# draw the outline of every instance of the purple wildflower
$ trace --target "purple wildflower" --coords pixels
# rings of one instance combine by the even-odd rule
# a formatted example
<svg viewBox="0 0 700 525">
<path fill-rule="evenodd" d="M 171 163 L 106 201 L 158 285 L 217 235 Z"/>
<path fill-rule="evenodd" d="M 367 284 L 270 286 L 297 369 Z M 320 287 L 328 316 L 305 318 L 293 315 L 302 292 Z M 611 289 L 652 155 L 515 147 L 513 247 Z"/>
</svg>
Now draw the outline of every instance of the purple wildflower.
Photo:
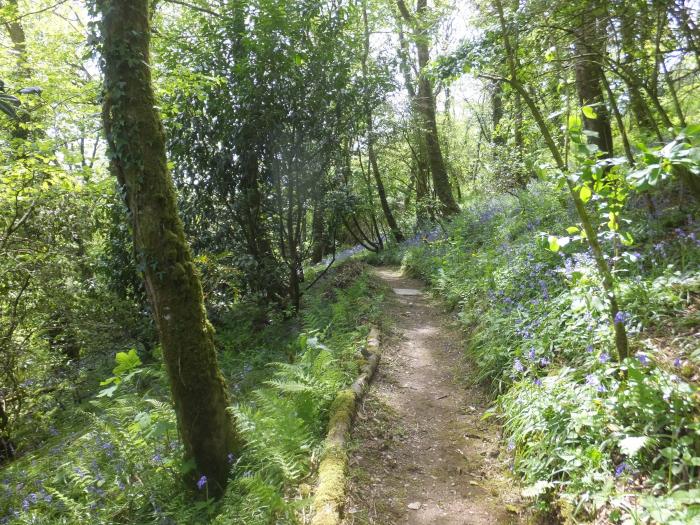
<svg viewBox="0 0 700 525">
<path fill-rule="evenodd" d="M 522 372 L 526 369 L 525 368 L 520 360 L 521 359 L 515 359 L 514 364 L 514 369 L 518 372 Z"/>
<path fill-rule="evenodd" d="M 614 318 L 614 323 L 617 324 L 624 324 L 630 317 L 630 315 L 626 312 L 620 311 L 618 312 L 617 312 Z"/>
<path fill-rule="evenodd" d="M 592 345 L 588 345 L 586 349 L 586 352 L 591 353 L 593 352 L 593 347 Z"/>
<path fill-rule="evenodd" d="M 206 486 L 207 482 L 208 481 L 206 476 L 204 474 L 197 482 L 197 487 L 200 491 L 201 490 Z"/>
<path fill-rule="evenodd" d="M 549 365 L 550 364 L 550 360 L 548 358 L 544 357 L 540 359 L 539 363 L 541 367 L 545 367 Z"/>
<path fill-rule="evenodd" d="M 610 359 L 610 357 L 608 353 L 604 352 L 599 356 L 599 359 L 600 363 L 607 363 Z"/>
<path fill-rule="evenodd" d="M 674 361 L 674 363 L 673 361 L 674 367 L 678 368 L 682 366 L 682 361 L 681 359 L 677 357 Z"/>
<path fill-rule="evenodd" d="M 623 462 L 616 467 L 615 472 L 615 477 L 620 477 L 624 472 L 628 470 L 628 465 L 624 462 Z"/>
<path fill-rule="evenodd" d="M 535 360 L 536 356 L 536 352 L 535 348 L 531 348 L 528 354 L 528 359 L 533 360 Z"/>
<path fill-rule="evenodd" d="M 235 457 L 233 453 L 228 453 L 227 458 L 229 464 L 232 464 L 234 461 Z"/>
<path fill-rule="evenodd" d="M 533 382 L 536 386 L 542 386 L 542 382 L 539 378 L 535 378 Z"/>
<path fill-rule="evenodd" d="M 650 361 L 647 355 L 642 353 L 641 353 L 637 355 L 637 357 L 639 361 L 643 366 L 647 366 L 650 362 Z"/>
</svg>

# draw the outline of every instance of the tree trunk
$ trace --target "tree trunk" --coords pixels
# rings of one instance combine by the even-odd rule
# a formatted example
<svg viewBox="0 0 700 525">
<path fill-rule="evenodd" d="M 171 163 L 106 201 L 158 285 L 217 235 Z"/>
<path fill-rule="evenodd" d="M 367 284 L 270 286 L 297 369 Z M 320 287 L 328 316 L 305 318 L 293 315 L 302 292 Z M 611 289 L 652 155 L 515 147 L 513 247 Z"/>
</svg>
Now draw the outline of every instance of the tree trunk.
<svg viewBox="0 0 700 525">
<path fill-rule="evenodd" d="M 601 34 L 600 7 L 596 0 L 587 1 L 586 7 L 582 14 L 575 45 L 576 51 L 575 72 L 576 86 L 581 106 L 593 106 L 597 115 L 596 118 L 590 118 L 584 114 L 583 118 L 584 128 L 597 134 L 597 136 L 588 138 L 589 143 L 595 144 L 605 159 L 613 156 L 613 139 L 609 113 L 605 103 L 601 82 L 602 70 L 599 63 L 603 55 Z"/>
<path fill-rule="evenodd" d="M 491 141 L 495 147 L 502 147 L 505 143 L 505 139 L 499 127 L 504 114 L 503 103 L 503 88 L 501 82 L 492 82 L 491 100 L 492 120 L 492 126 Z"/>
<path fill-rule="evenodd" d="M 368 155 L 370 164 L 369 168 L 372 172 L 376 184 L 379 197 L 384 216 L 391 231 L 392 235 L 397 243 L 403 242 L 404 237 L 396 221 L 392 211 L 389 205 L 386 193 L 379 169 L 374 144 L 374 138 L 373 117 L 371 105 L 371 101 L 365 96 L 365 116 L 367 129 Z M 367 0 L 363 0 L 363 4 L 364 46 L 362 58 L 362 70 L 363 78 L 366 82 L 368 78 L 368 65 L 370 41 L 370 35 L 367 11 Z"/>
<path fill-rule="evenodd" d="M 430 60 L 429 51 L 429 37 L 426 30 L 421 22 L 427 12 L 427 0 L 417 0 L 416 15 L 411 15 L 403 0 L 397 0 L 398 7 L 406 22 L 414 27 L 414 40 L 418 57 L 419 75 L 417 101 L 417 107 L 420 114 L 422 127 L 425 138 L 427 156 L 432 176 L 433 186 L 441 205 L 441 215 L 446 216 L 454 215 L 459 212 L 459 207 L 453 195 L 439 140 L 436 116 L 436 106 L 432 83 L 427 74 L 427 68 Z"/>
<path fill-rule="evenodd" d="M 325 232 L 325 225 L 323 204 L 317 198 L 313 209 L 311 229 L 312 227 L 311 237 L 312 247 L 310 260 L 312 264 L 317 264 L 322 261 L 326 251 L 327 243 Z"/>
<path fill-rule="evenodd" d="M 519 92 L 530 111 L 558 168 L 565 180 L 584 230 L 595 261 L 602 278 L 602 284 L 608 298 L 610 319 L 613 323 L 618 358 L 620 362 L 627 358 L 630 354 L 626 329 L 623 322 L 618 322 L 618 314 L 621 310 L 618 302 L 614 278 L 605 258 L 597 236 L 597 231 L 570 177 L 567 165 L 557 146 L 548 126 L 544 116 L 534 100 L 518 79 L 518 59 L 508 37 L 506 21 L 501 0 L 493 0 L 500 23 L 502 38 L 506 52 L 511 78 L 505 79 L 515 90 Z"/>
<path fill-rule="evenodd" d="M 219 369 L 213 338 L 213 328 L 207 320 L 200 281 L 195 269 L 178 212 L 174 186 L 167 169 L 164 132 L 156 107 L 149 62 L 150 29 L 148 0 L 100 0 L 104 88 L 103 119 L 111 157 L 111 168 L 125 192 L 131 218 L 135 247 L 144 268 L 145 283 L 160 337 L 180 434 L 184 447 L 186 460 L 194 459 L 195 469 L 190 475 L 190 481 L 206 476 L 208 495 L 221 495 L 226 484 L 229 472 L 228 454 L 240 452 L 241 443 L 228 408 L 230 401 L 222 374 Z"/>
<path fill-rule="evenodd" d="M 415 167 L 414 171 L 416 195 L 416 225 L 418 230 L 424 229 L 430 220 L 434 220 L 430 204 L 429 167 L 427 163 L 427 157 L 424 134 L 414 131 L 419 128 L 415 122 L 421 123 L 418 117 L 417 97 L 411 72 L 409 44 L 406 40 L 400 19 L 396 22 L 400 25 L 398 29 L 399 45 L 398 52 L 400 68 L 403 75 L 411 109 L 411 121 L 417 146 L 417 151 L 410 145 L 410 136 L 407 141 L 414 158 Z"/>
</svg>

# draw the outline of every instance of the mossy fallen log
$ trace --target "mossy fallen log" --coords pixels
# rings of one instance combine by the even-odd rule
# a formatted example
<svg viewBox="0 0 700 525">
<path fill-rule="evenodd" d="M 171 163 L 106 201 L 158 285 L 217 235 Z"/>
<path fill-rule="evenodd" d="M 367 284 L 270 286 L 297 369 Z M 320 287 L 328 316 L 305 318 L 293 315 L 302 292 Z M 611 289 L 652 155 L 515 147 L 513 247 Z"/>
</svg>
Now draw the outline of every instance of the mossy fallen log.
<svg viewBox="0 0 700 525">
<path fill-rule="evenodd" d="M 379 363 L 379 331 L 373 327 L 368 336 L 366 348 L 368 355 L 357 380 L 348 388 L 338 393 L 331 408 L 328 431 L 322 456 L 318 471 L 318 479 L 314 496 L 312 525 L 340 525 L 346 495 L 348 458 L 346 444 L 356 414 L 358 403 L 362 398 L 368 387 Z"/>
</svg>

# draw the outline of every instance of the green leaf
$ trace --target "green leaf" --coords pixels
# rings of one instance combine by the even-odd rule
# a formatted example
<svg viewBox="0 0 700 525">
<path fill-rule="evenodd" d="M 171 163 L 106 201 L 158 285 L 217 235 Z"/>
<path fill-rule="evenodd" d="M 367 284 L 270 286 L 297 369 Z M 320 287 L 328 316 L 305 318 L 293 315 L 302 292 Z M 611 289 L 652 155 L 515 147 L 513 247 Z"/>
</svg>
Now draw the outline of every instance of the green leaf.
<svg viewBox="0 0 700 525">
<path fill-rule="evenodd" d="M 135 349 L 132 349 L 127 352 L 120 352 L 116 354 L 115 359 L 117 366 L 113 369 L 113 373 L 117 376 L 122 375 L 141 365 L 142 363 Z"/>
<path fill-rule="evenodd" d="M 571 226 L 566 229 L 566 230 L 570 235 L 574 235 L 578 233 L 579 233 L 580 229 L 578 227 L 574 226 Z"/>
<path fill-rule="evenodd" d="M 586 118 L 591 119 L 596 119 L 598 116 L 594 109 L 590 106 L 586 105 L 581 108 L 582 111 Z"/>
<path fill-rule="evenodd" d="M 568 127 L 570 132 L 579 132 L 582 128 L 582 121 L 578 115 L 570 115 L 568 119 Z"/>
<path fill-rule="evenodd" d="M 548 238 L 548 249 L 553 252 L 558 252 L 560 248 L 560 246 L 558 242 L 558 238 L 555 236 L 551 236 L 551 234 Z"/>
<path fill-rule="evenodd" d="M 672 447 L 667 447 L 661 450 L 661 455 L 666 458 L 670 460 L 676 459 L 680 454 L 678 450 Z"/>
<path fill-rule="evenodd" d="M 630 232 L 625 232 L 621 234 L 621 240 L 622 244 L 626 246 L 630 246 L 634 244 L 634 239 Z"/>
<path fill-rule="evenodd" d="M 627 436 L 619 442 L 619 447 L 621 452 L 627 456 L 632 457 L 636 455 L 648 442 L 650 438 L 643 436 Z"/>
<path fill-rule="evenodd" d="M 586 203 L 591 199 L 592 193 L 591 189 L 588 186 L 584 185 L 581 188 L 579 195 L 583 203 Z"/>
<path fill-rule="evenodd" d="M 119 385 L 119 383 L 115 383 L 113 386 L 103 389 L 95 396 L 98 397 L 106 397 L 110 398 L 113 396 Z"/>
</svg>

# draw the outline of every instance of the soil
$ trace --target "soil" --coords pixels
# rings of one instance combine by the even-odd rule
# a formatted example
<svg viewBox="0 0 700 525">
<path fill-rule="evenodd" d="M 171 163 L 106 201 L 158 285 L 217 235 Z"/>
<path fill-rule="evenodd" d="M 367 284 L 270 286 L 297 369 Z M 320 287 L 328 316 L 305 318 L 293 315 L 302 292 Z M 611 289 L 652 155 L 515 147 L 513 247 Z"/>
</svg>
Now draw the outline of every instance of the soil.
<svg viewBox="0 0 700 525">
<path fill-rule="evenodd" d="M 352 440 L 349 497 L 345 509 L 344 525 L 374 524 L 379 525 L 404 524 L 481 525 L 522 523 L 520 505 L 514 482 L 506 475 L 509 459 L 499 452 L 499 429 L 495 421 L 482 419 L 489 406 L 488 398 L 478 386 L 468 384 L 470 365 L 463 359 L 464 335 L 451 317 L 438 302 L 431 299 L 421 282 L 403 276 L 398 268 L 379 268 L 376 274 L 394 290 L 386 300 L 385 311 L 392 329 L 382 335 L 382 356 L 375 381 L 359 409 Z"/>
</svg>

